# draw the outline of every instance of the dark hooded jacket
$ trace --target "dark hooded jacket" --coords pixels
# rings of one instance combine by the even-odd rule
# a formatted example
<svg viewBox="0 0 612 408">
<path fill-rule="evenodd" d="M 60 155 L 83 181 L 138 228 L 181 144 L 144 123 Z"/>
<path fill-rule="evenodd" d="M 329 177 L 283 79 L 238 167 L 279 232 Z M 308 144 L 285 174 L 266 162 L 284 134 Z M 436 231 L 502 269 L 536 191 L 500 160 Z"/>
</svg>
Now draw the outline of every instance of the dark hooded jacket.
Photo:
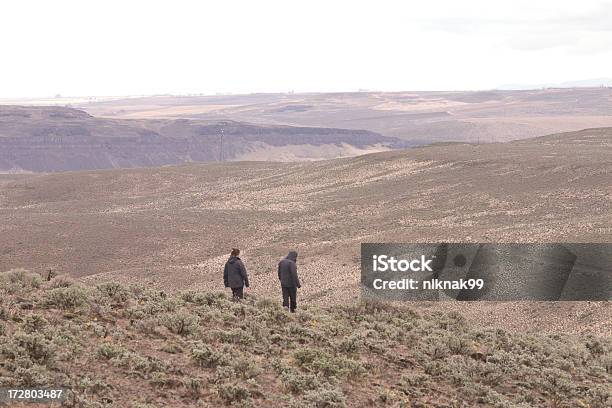
<svg viewBox="0 0 612 408">
<path fill-rule="evenodd" d="M 280 282 L 282 287 L 295 287 L 300 288 L 301 286 L 298 276 L 297 271 L 297 267 L 296 263 L 297 257 L 297 252 L 291 250 L 286 258 L 282 259 L 279 263 L 278 268 L 278 274 Z"/>
<path fill-rule="evenodd" d="M 243 263 L 239 257 L 235 256 L 231 256 L 228 260 L 225 265 L 224 272 L 224 283 L 225 287 L 236 288 L 240 288 L 244 286 L 248 287 L 249 285 L 248 277 L 246 269 Z"/>
</svg>

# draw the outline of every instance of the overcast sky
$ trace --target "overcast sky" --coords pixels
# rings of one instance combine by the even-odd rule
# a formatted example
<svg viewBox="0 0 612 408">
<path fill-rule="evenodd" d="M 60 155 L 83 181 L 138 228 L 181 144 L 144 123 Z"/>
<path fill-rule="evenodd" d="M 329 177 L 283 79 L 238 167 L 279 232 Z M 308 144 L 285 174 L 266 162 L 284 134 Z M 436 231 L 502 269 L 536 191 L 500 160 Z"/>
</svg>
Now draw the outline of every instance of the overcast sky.
<svg viewBox="0 0 612 408">
<path fill-rule="evenodd" d="M 327 0 L 275 1 L 259 0 L 231 1 L 40 0 L 2 0 L 0 4 L 0 97 L 38 97 L 59 94 L 67 96 L 156 94 L 281 92 L 379 90 L 443 90 L 488 89 L 511 83 L 530 84 L 550 83 L 612 76 L 612 1 L 583 0 L 577 1 L 507 0 L 347 1 Z"/>
</svg>

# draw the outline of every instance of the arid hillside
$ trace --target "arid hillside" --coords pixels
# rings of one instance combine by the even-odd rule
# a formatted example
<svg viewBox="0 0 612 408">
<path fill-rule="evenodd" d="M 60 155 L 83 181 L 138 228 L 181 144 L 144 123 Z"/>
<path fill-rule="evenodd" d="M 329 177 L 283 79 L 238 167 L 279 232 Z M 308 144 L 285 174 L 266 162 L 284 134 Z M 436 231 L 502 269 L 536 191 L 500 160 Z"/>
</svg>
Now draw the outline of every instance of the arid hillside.
<svg viewBox="0 0 612 408">
<path fill-rule="evenodd" d="M 610 406 L 610 356 L 612 342 L 606 337 L 512 333 L 499 329 L 482 329 L 468 323 L 458 313 L 418 313 L 408 307 L 367 303 L 319 307 L 308 305 L 291 315 L 272 299 L 250 296 L 241 303 L 231 302 L 226 294 L 215 292 L 186 292 L 170 294 L 142 285 L 126 287 L 113 282 L 85 287 L 61 276 L 49 279 L 20 269 L 0 273 L 0 386 L 13 388 L 30 387 L 64 387 L 66 399 L 62 406 L 85 408 L 105 406 L 132 408 L 176 407 L 285 407 L 296 408 L 427 407 L 606 408 Z M 10 401 L 10 408 L 34 406 Z"/>
<path fill-rule="evenodd" d="M 62 107 L 40 107 L 0 106 L 0 171 L 5 173 L 66 171 L 157 166 L 195 162 L 206 162 L 240 160 L 271 160 L 278 161 L 313 160 L 344 157 L 407 146 L 407 143 L 369 131 L 314 127 L 296 127 L 276 125 L 256 125 L 228 120 L 189 120 L 185 119 L 133 120 L 96 118 L 80 110 Z"/>
<path fill-rule="evenodd" d="M 74 104 L 94 115 L 116 118 L 144 118 L 163 117 L 168 118 L 231 119 L 255 123 L 364 129 L 403 139 L 414 145 L 452 141 L 480 143 L 501 142 L 587 128 L 612 126 L 612 89 L 604 87 L 588 88 L 435 92 L 357 92 L 335 93 L 223 95 L 213 96 L 162 96 L 83 101 Z"/>
<path fill-rule="evenodd" d="M 214 290 L 222 288 L 221 269 L 231 247 L 240 247 L 253 281 L 251 293 L 277 296 L 276 262 L 291 249 L 299 251 L 299 268 L 303 279 L 302 302 L 326 304 L 358 299 L 360 242 L 470 241 L 479 242 L 606 242 L 612 241 L 612 129 L 595 129 L 504 144 L 447 144 L 326 161 L 303 163 L 238 162 L 156 168 L 12 176 L 0 183 L 0 251 L 0 271 L 21 267 L 37 272 L 50 269 L 94 283 L 108 281 L 143 284 L 173 290 Z M 510 305 L 487 305 L 487 313 L 463 305 L 466 314 L 481 322 L 529 329 L 610 332 L 610 309 L 606 304 L 565 304 L 562 314 L 545 314 L 525 303 Z M 505 317 L 512 309 L 522 318 L 513 322 Z M 545 310 L 556 310 L 554 306 L 544 305 Z"/>
</svg>

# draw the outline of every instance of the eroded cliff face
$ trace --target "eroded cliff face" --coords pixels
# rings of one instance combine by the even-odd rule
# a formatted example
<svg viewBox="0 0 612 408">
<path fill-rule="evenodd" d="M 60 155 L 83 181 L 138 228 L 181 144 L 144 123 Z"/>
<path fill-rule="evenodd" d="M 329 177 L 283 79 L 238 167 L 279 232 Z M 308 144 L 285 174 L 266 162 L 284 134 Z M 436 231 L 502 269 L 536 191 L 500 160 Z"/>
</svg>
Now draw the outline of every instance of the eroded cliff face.
<svg viewBox="0 0 612 408">
<path fill-rule="evenodd" d="M 399 140 L 368 131 L 325 128 L 278 126 L 263 126 L 231 121 L 169 120 L 123 120 L 96 118 L 80 110 L 61 107 L 38 107 L 0 106 L 0 172 L 45 172 L 157 166 L 190 162 L 206 162 L 238 159 L 248 154 L 261 160 L 284 160 L 276 156 L 277 149 L 269 148 L 291 146 L 298 150 L 305 146 L 304 156 L 309 160 L 343 156 L 373 149 L 382 150 L 404 146 Z M 330 150 L 330 146 L 342 146 L 343 148 Z"/>
</svg>

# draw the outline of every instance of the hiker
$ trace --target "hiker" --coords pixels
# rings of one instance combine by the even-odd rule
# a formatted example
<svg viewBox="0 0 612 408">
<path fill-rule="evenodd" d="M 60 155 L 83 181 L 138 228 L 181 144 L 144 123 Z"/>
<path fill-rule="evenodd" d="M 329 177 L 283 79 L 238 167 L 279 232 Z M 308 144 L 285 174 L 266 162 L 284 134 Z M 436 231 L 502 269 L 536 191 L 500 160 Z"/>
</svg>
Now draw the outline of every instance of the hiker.
<svg viewBox="0 0 612 408">
<path fill-rule="evenodd" d="M 278 274 L 282 289 L 283 303 L 283 307 L 289 308 L 290 312 L 294 313 L 297 307 L 297 289 L 301 287 L 297 272 L 296 262 L 298 253 L 294 251 L 290 251 L 288 255 L 278 263 Z"/>
<path fill-rule="evenodd" d="M 239 258 L 240 250 L 236 248 L 233 248 L 229 258 L 225 265 L 224 272 L 224 286 L 232 289 L 232 297 L 234 301 L 238 301 L 244 298 L 244 286 L 249 287 L 249 282 L 246 269 L 241 259 Z"/>
</svg>

